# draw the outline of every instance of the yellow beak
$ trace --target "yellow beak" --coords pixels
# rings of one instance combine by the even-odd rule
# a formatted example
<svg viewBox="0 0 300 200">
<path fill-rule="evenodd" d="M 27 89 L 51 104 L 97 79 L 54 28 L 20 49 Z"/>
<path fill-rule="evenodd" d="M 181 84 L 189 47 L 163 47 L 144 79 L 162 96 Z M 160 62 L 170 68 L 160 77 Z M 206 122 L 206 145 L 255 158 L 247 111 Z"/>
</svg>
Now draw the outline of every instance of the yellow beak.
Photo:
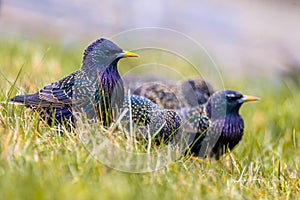
<svg viewBox="0 0 300 200">
<path fill-rule="evenodd" d="M 261 100 L 257 97 L 253 96 L 244 95 L 242 99 L 243 102 L 256 101 Z"/>
<path fill-rule="evenodd" d="M 131 52 L 129 51 L 124 51 L 122 54 L 123 57 L 139 57 L 139 55 Z"/>
</svg>

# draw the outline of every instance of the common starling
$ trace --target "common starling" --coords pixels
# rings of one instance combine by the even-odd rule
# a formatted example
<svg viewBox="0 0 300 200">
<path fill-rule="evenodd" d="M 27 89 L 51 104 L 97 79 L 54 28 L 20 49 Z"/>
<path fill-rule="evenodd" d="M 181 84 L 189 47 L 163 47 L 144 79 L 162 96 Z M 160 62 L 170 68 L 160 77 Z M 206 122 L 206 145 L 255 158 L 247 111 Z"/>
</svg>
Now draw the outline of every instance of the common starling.
<svg viewBox="0 0 300 200">
<path fill-rule="evenodd" d="M 227 148 L 230 150 L 236 146 L 242 138 L 244 130 L 244 122 L 242 117 L 239 113 L 239 109 L 244 102 L 260 100 L 257 97 L 244 95 L 236 91 L 230 90 L 225 90 L 214 93 L 208 100 L 206 104 L 189 110 L 181 110 L 180 113 L 185 121 L 185 130 L 196 135 L 195 136 L 187 153 L 191 153 L 195 156 L 204 157 L 208 156 L 218 158 L 227 152 Z"/>
<path fill-rule="evenodd" d="M 148 83 L 144 84 L 133 91 L 133 94 L 143 96 L 149 99 L 162 107 L 166 109 L 171 109 L 175 110 L 179 108 L 181 103 L 178 95 L 176 94 L 178 93 L 175 89 L 175 87 L 156 82 L 152 83 Z"/>
<path fill-rule="evenodd" d="M 124 80 L 130 89 L 134 94 L 146 97 L 166 109 L 177 109 L 187 107 L 191 108 L 202 104 L 206 102 L 210 95 L 214 92 L 213 87 L 209 83 L 204 80 L 200 78 L 194 78 L 179 82 L 169 82 L 161 80 L 152 80 L 146 77 L 144 79 L 140 77 L 136 78 L 136 77 L 131 76 Z"/>
<path fill-rule="evenodd" d="M 214 90 L 211 84 L 203 79 L 199 78 L 192 78 L 182 82 L 180 87 L 181 93 L 184 98 L 186 101 L 188 107 L 194 107 L 205 103 L 214 92 Z"/>
<path fill-rule="evenodd" d="M 143 138 L 148 138 L 148 130 L 151 137 L 155 139 L 156 143 L 158 144 L 162 141 L 165 143 L 167 143 L 173 139 L 175 135 L 181 132 L 182 121 L 180 116 L 176 111 L 165 109 L 161 109 L 159 106 L 148 99 L 137 95 L 132 95 L 127 97 L 126 95 L 123 108 L 128 109 L 123 120 L 126 124 L 127 129 L 132 122 L 136 129 L 137 126 L 140 131 L 139 135 Z"/>
<path fill-rule="evenodd" d="M 25 104 L 25 106 L 41 113 L 41 117 L 50 124 L 54 123 L 64 123 L 69 121 L 74 122 L 76 112 L 84 113 L 88 119 L 92 119 L 99 118 L 104 125 L 108 126 L 112 120 L 112 110 L 117 107 L 120 108 L 124 100 L 124 91 L 123 82 L 117 68 L 117 64 L 120 59 L 126 57 L 137 57 L 138 55 L 128 51 L 124 51 L 114 43 L 104 38 L 98 39 L 87 47 L 84 53 L 81 69 L 72 73 L 58 81 L 45 86 L 45 87 L 36 93 L 32 94 L 16 96 L 10 99 L 10 102 Z"/>
</svg>

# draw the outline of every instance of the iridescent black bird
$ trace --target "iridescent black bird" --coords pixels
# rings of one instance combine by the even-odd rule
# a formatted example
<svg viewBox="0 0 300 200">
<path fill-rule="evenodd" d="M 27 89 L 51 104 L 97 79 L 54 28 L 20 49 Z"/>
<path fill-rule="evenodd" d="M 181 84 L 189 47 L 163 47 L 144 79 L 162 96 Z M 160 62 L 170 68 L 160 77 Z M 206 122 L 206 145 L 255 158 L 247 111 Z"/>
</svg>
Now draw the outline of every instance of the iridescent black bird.
<svg viewBox="0 0 300 200">
<path fill-rule="evenodd" d="M 229 90 L 225 90 L 214 93 L 208 100 L 206 104 L 192 109 L 183 110 L 179 111 L 185 123 L 185 129 L 187 132 L 195 134 L 195 136 L 188 151 L 195 156 L 204 157 L 214 157 L 218 160 L 222 154 L 227 153 L 227 149 L 231 150 L 237 145 L 242 138 L 244 130 L 244 122 L 242 117 L 239 113 L 239 109 L 244 102 L 255 101 L 260 100 L 256 97 L 243 95 L 237 91 Z"/>
<path fill-rule="evenodd" d="M 78 112 L 81 113 L 81 112 L 85 113 L 88 119 L 100 118 L 104 125 L 109 125 L 112 119 L 112 110 L 113 108 L 122 106 L 124 99 L 124 91 L 123 82 L 117 68 L 117 64 L 120 59 L 126 57 L 135 57 L 139 56 L 131 52 L 125 51 L 109 40 L 102 38 L 97 40 L 88 46 L 84 53 L 81 69 L 51 84 L 47 85 L 37 93 L 25 95 L 19 95 L 10 99 L 10 102 L 19 103 L 23 104 L 28 107 L 41 113 L 41 117 L 49 123 L 53 123 L 53 118 L 55 122 L 62 123 L 70 120 L 74 122 L 74 114 Z"/>
<path fill-rule="evenodd" d="M 149 82 L 151 83 L 142 84 L 135 90 L 133 90 L 133 94 L 142 96 L 147 98 L 159 105 L 163 108 L 168 109 L 175 109 L 179 108 L 181 103 L 179 97 L 179 96 L 175 88 L 174 88 L 169 85 L 164 84 L 159 82 Z"/>
<path fill-rule="evenodd" d="M 213 87 L 206 81 L 200 78 L 193 78 L 183 81 L 175 83 L 170 81 L 159 80 L 149 79 L 148 77 L 134 76 L 125 77 L 125 83 L 127 83 L 128 89 L 130 89 L 134 94 L 146 97 L 166 109 L 177 109 L 187 107 L 191 108 L 202 104 L 206 102 L 210 96 L 214 91 Z"/>
<path fill-rule="evenodd" d="M 210 96 L 214 93 L 214 89 L 211 84 L 203 79 L 199 78 L 190 78 L 185 81 L 181 82 L 180 86 L 181 96 L 183 96 L 186 102 L 186 106 L 191 107 L 193 107 L 206 103 Z"/>
<path fill-rule="evenodd" d="M 126 95 L 123 108 L 128 109 L 123 120 L 126 124 L 126 129 L 131 125 L 128 123 L 133 122 L 134 128 L 139 128 L 140 136 L 147 139 L 149 135 L 147 134 L 149 130 L 150 135 L 156 142 L 158 145 L 162 141 L 165 143 L 167 143 L 174 138 L 174 136 L 181 132 L 182 120 L 179 114 L 175 111 L 166 109 L 162 109 L 156 104 L 144 97 L 136 95 L 131 95 L 130 97 Z"/>
</svg>

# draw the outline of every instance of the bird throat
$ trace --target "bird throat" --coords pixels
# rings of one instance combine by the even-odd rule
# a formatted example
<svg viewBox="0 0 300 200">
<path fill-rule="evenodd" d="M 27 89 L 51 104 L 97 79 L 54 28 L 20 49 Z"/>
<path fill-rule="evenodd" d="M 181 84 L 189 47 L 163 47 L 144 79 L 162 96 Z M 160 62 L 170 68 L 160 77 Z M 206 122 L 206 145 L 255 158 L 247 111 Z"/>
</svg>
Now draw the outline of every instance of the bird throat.
<svg viewBox="0 0 300 200">
<path fill-rule="evenodd" d="M 117 64 L 118 60 L 116 60 L 112 63 L 111 63 L 109 67 L 105 68 L 105 70 L 97 70 L 97 74 L 98 78 L 100 98 L 99 99 L 99 116 L 101 120 L 105 126 L 109 126 L 110 124 L 113 120 L 114 116 L 122 106 L 124 99 L 124 87 L 123 82 L 119 73 L 117 69 Z"/>
</svg>

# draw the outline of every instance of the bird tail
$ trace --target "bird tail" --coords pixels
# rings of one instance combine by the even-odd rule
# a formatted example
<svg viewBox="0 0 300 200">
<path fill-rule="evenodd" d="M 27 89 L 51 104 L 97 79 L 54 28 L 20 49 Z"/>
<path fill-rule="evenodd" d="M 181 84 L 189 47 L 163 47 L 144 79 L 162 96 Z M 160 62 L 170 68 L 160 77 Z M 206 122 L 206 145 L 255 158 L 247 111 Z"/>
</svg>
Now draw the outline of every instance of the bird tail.
<svg viewBox="0 0 300 200">
<path fill-rule="evenodd" d="M 2 101 L 1 100 L 0 104 L 4 105 L 2 104 L 6 104 L 21 105 L 25 105 L 25 101 L 24 98 L 26 98 L 22 95 L 20 95 L 15 97 L 14 97 L 8 100 Z"/>
<path fill-rule="evenodd" d="M 17 102 L 9 101 L 11 100 L 7 101 L 1 101 L 0 104 L 2 105 L 6 104 L 5 105 L 7 104 L 14 105 L 24 105 L 24 103 Z"/>
<path fill-rule="evenodd" d="M 5 101 L 1 101 L 0 104 L 6 104 L 21 105 L 26 105 L 26 96 L 22 95 L 17 95 L 19 96 L 16 96 L 10 99 Z"/>
<path fill-rule="evenodd" d="M 24 104 L 26 103 L 26 96 L 22 95 L 18 95 L 14 97 L 9 100 L 9 102 L 15 103 L 19 103 Z"/>
<path fill-rule="evenodd" d="M 39 99 L 37 94 L 29 94 L 27 95 L 18 95 L 12 98 L 7 102 L 6 103 L 18 105 L 27 105 L 36 104 L 41 101 L 39 100 L 41 99 Z"/>
</svg>

